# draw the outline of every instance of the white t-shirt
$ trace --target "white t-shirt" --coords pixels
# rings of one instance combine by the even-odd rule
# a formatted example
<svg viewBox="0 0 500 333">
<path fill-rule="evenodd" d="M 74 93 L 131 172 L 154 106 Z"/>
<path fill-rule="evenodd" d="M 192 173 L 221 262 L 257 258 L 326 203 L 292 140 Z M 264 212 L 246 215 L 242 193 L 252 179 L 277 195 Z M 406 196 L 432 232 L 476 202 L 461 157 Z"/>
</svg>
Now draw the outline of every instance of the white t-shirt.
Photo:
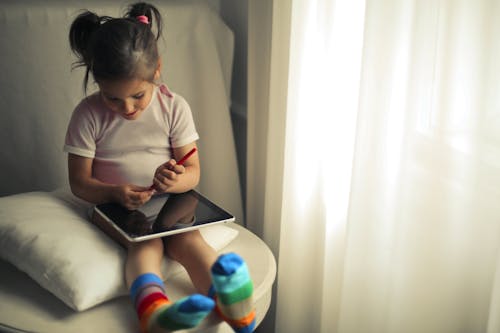
<svg viewBox="0 0 500 333">
<path fill-rule="evenodd" d="M 98 92 L 82 100 L 73 112 L 67 131 L 64 148 L 65 152 L 93 159 L 93 177 L 107 183 L 116 184 L 132 184 L 142 186 L 151 186 L 154 174 L 157 167 L 169 160 L 172 156 L 172 148 L 180 147 L 200 139 L 195 127 L 190 107 L 184 98 L 167 90 L 165 85 L 155 87 L 150 104 L 137 120 L 128 120 L 108 109 L 102 100 Z"/>
</svg>

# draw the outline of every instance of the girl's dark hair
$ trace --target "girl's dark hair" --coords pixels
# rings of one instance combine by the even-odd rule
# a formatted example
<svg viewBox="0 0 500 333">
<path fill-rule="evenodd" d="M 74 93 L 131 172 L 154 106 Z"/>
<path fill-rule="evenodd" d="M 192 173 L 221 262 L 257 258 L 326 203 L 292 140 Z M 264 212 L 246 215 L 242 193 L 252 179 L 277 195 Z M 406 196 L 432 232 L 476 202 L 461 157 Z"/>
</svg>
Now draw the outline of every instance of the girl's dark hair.
<svg viewBox="0 0 500 333">
<path fill-rule="evenodd" d="M 140 78 L 145 80 L 152 81 L 158 65 L 159 55 L 156 41 L 160 38 L 162 31 L 162 21 L 160 12 L 152 5 L 145 3 L 135 3 L 128 7 L 123 18 L 114 18 L 106 16 L 99 16 L 92 12 L 86 10 L 77 16 L 71 25 L 69 35 L 69 41 L 72 50 L 78 58 L 72 68 L 85 67 L 84 89 L 86 89 L 90 72 L 93 76 L 95 81 L 106 80 L 115 80 L 133 78 Z M 137 18 L 141 16 L 147 16 L 149 23 L 144 23 Z M 152 30 L 154 22 L 156 34 Z"/>
</svg>

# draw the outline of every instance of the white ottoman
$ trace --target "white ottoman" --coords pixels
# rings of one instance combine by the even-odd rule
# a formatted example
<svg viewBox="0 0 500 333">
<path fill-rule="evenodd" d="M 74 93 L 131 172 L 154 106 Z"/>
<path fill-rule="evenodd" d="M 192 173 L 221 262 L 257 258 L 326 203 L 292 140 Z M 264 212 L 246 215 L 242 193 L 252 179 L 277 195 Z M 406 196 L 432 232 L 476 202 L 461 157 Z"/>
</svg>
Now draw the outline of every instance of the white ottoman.
<svg viewBox="0 0 500 333">
<path fill-rule="evenodd" d="M 63 303 L 9 263 L 0 260 L 0 330 L 8 332 L 45 332 L 49 333 L 68 332 L 109 332 L 138 333 L 138 321 L 129 298 L 125 296 L 117 298 L 83 312 L 76 312 L 68 307 Z M 273 283 L 276 275 L 276 262 L 271 252 L 264 242 L 248 230 L 236 224 L 228 224 L 231 228 L 236 228 L 239 232 L 238 236 L 220 252 L 235 252 L 242 256 L 246 261 L 254 282 L 254 299 L 256 308 L 257 324 L 262 321 L 270 306 Z M 195 292 L 186 272 L 182 271 L 167 280 L 167 292 L 170 299 L 177 299 L 186 296 Z M 204 332 L 209 333 L 232 332 L 229 326 L 213 314 L 195 329 L 181 332 Z"/>
</svg>

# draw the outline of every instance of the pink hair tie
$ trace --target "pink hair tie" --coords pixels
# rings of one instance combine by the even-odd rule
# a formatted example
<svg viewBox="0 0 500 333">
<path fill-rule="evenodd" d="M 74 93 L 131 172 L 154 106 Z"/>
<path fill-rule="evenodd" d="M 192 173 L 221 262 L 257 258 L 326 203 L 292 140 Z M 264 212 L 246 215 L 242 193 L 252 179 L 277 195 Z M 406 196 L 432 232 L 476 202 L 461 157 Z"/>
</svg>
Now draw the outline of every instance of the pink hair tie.
<svg viewBox="0 0 500 333">
<path fill-rule="evenodd" d="M 147 16 L 143 15 L 139 15 L 141 16 L 137 16 L 136 19 L 140 22 L 145 24 L 149 24 L 149 20 Z"/>
</svg>

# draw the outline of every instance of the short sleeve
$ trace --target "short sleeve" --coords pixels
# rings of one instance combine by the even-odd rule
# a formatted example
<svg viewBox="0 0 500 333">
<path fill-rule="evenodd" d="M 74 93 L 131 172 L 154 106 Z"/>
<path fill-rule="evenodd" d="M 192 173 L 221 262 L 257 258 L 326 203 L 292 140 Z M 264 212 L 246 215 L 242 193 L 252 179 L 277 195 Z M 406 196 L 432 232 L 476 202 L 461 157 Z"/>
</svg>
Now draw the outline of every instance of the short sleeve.
<svg viewBox="0 0 500 333">
<path fill-rule="evenodd" d="M 199 138 L 193 118 L 190 106 L 185 99 L 178 95 L 175 95 L 175 102 L 173 106 L 172 115 L 171 127 L 170 134 L 170 141 L 174 149 L 175 148 L 180 147 L 193 142 L 199 139 Z"/>
<path fill-rule="evenodd" d="M 91 110 L 89 104 L 84 101 L 77 106 L 73 112 L 67 129 L 63 151 L 88 158 L 94 158 L 96 150 L 96 123 Z"/>
</svg>

